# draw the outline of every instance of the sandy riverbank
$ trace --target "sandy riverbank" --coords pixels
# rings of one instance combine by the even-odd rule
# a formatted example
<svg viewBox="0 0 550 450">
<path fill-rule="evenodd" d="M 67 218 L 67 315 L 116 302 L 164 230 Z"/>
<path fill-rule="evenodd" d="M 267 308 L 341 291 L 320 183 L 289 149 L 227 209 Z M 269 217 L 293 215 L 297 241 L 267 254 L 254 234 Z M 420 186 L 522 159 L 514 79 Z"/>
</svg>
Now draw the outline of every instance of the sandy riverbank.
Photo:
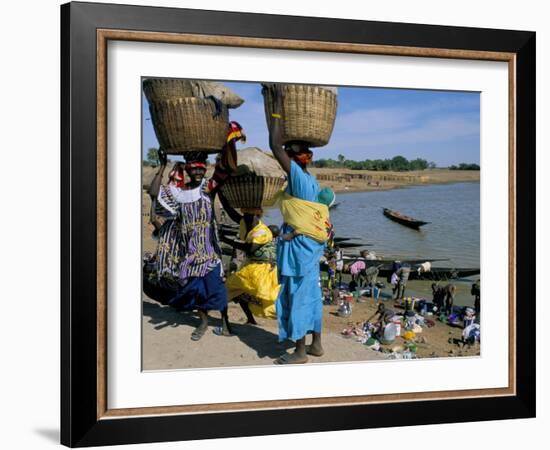
<svg viewBox="0 0 550 450">
<path fill-rule="evenodd" d="M 210 329 L 198 343 L 190 340 L 192 329 L 198 325 L 198 318 L 194 313 L 178 312 L 171 308 L 157 303 L 144 296 L 143 303 L 143 370 L 162 370 L 194 368 L 272 365 L 277 357 L 293 347 L 290 342 L 278 343 L 276 320 L 258 319 L 258 326 L 244 325 L 245 317 L 239 306 L 233 303 L 229 304 L 229 315 L 235 335 L 231 337 L 219 337 L 213 332 L 215 327 L 220 326 L 219 313 L 215 312 L 210 313 Z M 343 318 L 336 315 L 337 305 L 324 305 L 322 337 L 325 353 L 321 358 L 310 357 L 310 363 L 373 361 L 391 359 L 391 349 L 401 352 L 405 343 L 403 337 L 397 337 L 392 345 L 382 346 L 383 352 L 371 350 L 354 337 L 343 337 L 341 331 L 350 325 L 362 323 L 374 313 L 378 304 L 372 298 L 365 298 L 366 303 L 354 303 L 351 317 Z M 479 345 L 463 347 L 460 343 L 462 328 L 449 326 L 436 320 L 433 328 L 425 328 L 415 339 L 417 346 L 417 357 L 422 358 L 472 356 L 479 356 Z M 385 305 L 397 312 L 402 311 L 393 305 L 392 300 L 385 300 Z"/>
<path fill-rule="evenodd" d="M 480 172 L 442 169 L 433 169 L 421 171 L 398 172 L 388 171 L 375 171 L 340 169 L 332 169 L 310 168 L 311 173 L 315 175 L 322 187 L 329 186 L 336 192 L 353 192 L 385 190 L 417 185 L 442 184 L 465 182 L 480 182 Z M 148 188 L 158 168 L 144 166 L 142 184 L 144 189 Z M 167 182 L 168 168 L 165 172 L 163 182 Z M 211 174 L 213 168 L 208 168 L 207 177 Z"/>
<path fill-rule="evenodd" d="M 163 370 L 208 367 L 250 366 L 272 364 L 275 359 L 291 347 L 290 343 L 278 343 L 276 320 L 258 319 L 259 326 L 244 325 L 245 317 L 238 304 L 230 303 L 229 308 L 230 321 L 234 324 L 235 336 L 226 338 L 215 335 L 212 328 L 220 325 L 219 313 L 211 313 L 209 332 L 197 343 L 190 340 L 191 332 L 199 322 L 195 314 L 178 312 L 171 308 L 160 304 L 143 295 L 143 370 Z M 389 358 L 389 353 L 376 352 L 351 338 L 342 338 L 341 331 L 349 325 L 363 322 L 374 313 L 377 304 L 372 298 L 365 298 L 366 302 L 353 304 L 353 314 L 347 318 L 338 317 L 336 305 L 324 305 L 323 340 L 326 353 L 322 358 L 311 358 L 310 363 L 381 360 Z M 452 327 L 436 320 L 434 327 L 425 329 L 418 337 L 418 357 L 447 357 L 479 355 L 479 346 L 464 349 L 459 344 L 462 328 Z M 144 194 L 143 235 L 143 252 L 155 252 L 156 242 L 151 237 L 152 228 L 147 222 L 149 205 Z M 410 281 L 407 287 L 408 295 L 430 298 L 430 281 Z M 468 283 L 457 283 L 456 305 L 473 305 Z M 386 288 L 382 290 L 385 306 L 397 312 L 402 311 L 389 299 L 390 289 Z M 392 346 L 382 346 L 387 352 L 396 347 L 403 346 L 404 340 L 398 337 Z"/>
<path fill-rule="evenodd" d="M 464 182 L 479 182 L 480 178 L 480 171 L 466 171 L 442 169 L 434 169 L 419 171 L 400 172 L 386 171 L 375 171 L 340 169 L 328 169 L 312 168 L 310 170 L 317 178 L 322 187 L 329 186 L 336 192 L 353 192 L 385 190 L 417 185 L 440 184 L 444 184 Z"/>
<path fill-rule="evenodd" d="M 190 340 L 191 332 L 199 322 L 195 314 L 178 312 L 171 308 L 159 304 L 143 295 L 143 370 L 164 370 L 209 367 L 249 366 L 273 364 L 274 360 L 292 346 L 289 342 L 277 343 L 277 321 L 258 319 L 259 326 L 244 325 L 244 315 L 239 306 L 231 303 L 229 307 L 230 320 L 234 325 L 235 336 L 226 338 L 213 334 L 213 327 L 219 326 L 219 313 L 212 313 L 209 332 L 197 343 Z M 342 338 L 341 331 L 351 324 L 362 323 L 373 314 L 377 306 L 373 299 L 366 299 L 366 303 L 355 303 L 351 317 L 343 318 L 336 315 L 337 305 L 324 305 L 323 340 L 326 353 L 322 358 L 310 358 L 310 363 L 381 360 L 389 358 L 391 349 L 403 347 L 404 340 L 399 336 L 393 345 L 382 347 L 386 352 L 374 352 L 353 338 Z M 479 344 L 471 348 L 460 346 L 462 328 L 450 326 L 436 320 L 434 327 L 424 329 L 417 339 L 418 357 L 479 356 Z M 150 204 L 148 195 L 143 192 L 143 252 L 155 252 L 156 242 L 151 238 L 152 226 L 147 223 Z M 408 287 L 408 295 L 430 298 L 430 282 L 410 281 Z M 470 173 L 459 174 L 454 178 L 450 177 L 456 173 L 445 173 L 434 171 L 432 182 L 444 183 L 464 181 L 476 181 L 475 177 L 460 179 L 459 175 L 474 175 Z M 469 283 L 457 283 L 456 305 L 471 305 L 473 300 L 469 293 Z M 386 307 L 399 311 L 391 300 L 385 300 Z M 387 298 L 391 291 L 387 288 L 382 291 Z"/>
</svg>

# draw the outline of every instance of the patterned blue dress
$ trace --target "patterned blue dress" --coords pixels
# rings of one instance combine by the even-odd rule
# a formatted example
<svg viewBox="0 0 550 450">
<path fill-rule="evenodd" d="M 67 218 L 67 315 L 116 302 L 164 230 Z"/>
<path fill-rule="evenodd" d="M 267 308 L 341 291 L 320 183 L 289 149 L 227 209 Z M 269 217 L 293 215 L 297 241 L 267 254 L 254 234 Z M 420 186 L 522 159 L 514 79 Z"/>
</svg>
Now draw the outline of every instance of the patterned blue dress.
<svg viewBox="0 0 550 450">
<path fill-rule="evenodd" d="M 322 295 L 319 282 L 320 274 L 319 264 L 325 245 L 303 235 L 300 235 L 289 241 L 279 239 L 277 251 L 277 261 L 281 288 L 276 304 L 277 315 L 279 326 L 279 341 L 289 339 L 295 341 L 300 339 L 310 332 L 320 332 L 322 325 Z M 306 201 L 316 201 L 320 190 L 318 183 L 314 176 L 305 172 L 292 160 L 288 185 L 286 190 L 288 194 Z M 287 224 L 283 224 L 282 233 L 288 233 L 294 230 Z"/>
</svg>

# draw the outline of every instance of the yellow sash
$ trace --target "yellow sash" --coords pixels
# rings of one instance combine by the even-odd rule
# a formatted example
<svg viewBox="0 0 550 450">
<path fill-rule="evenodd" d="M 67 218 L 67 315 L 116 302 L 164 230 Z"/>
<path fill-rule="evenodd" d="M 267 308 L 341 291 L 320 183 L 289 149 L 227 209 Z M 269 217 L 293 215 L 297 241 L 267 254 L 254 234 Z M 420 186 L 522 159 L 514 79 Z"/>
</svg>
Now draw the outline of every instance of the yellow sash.
<svg viewBox="0 0 550 450">
<path fill-rule="evenodd" d="M 328 207 L 321 203 L 306 201 L 292 196 L 285 192 L 278 193 L 278 200 L 280 209 L 284 222 L 291 226 L 297 233 L 307 236 L 319 242 L 326 242 L 329 237 L 331 226 Z"/>
</svg>

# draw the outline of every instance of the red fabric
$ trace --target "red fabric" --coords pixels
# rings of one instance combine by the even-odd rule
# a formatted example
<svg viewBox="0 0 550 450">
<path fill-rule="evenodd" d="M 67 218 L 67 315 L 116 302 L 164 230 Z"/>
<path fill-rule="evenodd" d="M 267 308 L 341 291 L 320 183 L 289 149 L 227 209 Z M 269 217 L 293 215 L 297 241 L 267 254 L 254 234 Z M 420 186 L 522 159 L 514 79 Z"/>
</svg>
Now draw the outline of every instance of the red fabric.
<svg viewBox="0 0 550 450">
<path fill-rule="evenodd" d="M 240 124 L 235 121 L 231 121 L 228 127 L 228 131 L 226 143 L 222 149 L 221 153 L 218 157 L 214 172 L 208 183 L 208 191 L 211 192 L 218 188 L 221 183 L 231 174 L 237 169 L 237 152 L 235 143 L 240 140 L 245 141 L 246 137 Z"/>
<path fill-rule="evenodd" d="M 305 151 L 307 152 L 303 152 L 296 154 L 292 155 L 292 159 L 293 159 L 298 163 L 302 165 L 305 165 L 311 163 L 313 155 L 314 154 L 310 151 Z"/>
<path fill-rule="evenodd" d="M 244 141 L 245 137 L 242 127 L 239 123 L 235 121 L 231 121 L 229 124 L 229 128 L 227 138 L 227 140 L 225 141 L 229 142 L 234 139 L 236 140 L 243 139 Z"/>
<path fill-rule="evenodd" d="M 185 164 L 185 169 L 188 170 L 194 168 L 202 168 L 206 170 L 206 163 L 201 161 L 191 161 Z"/>
<path fill-rule="evenodd" d="M 185 179 L 184 172 L 183 168 L 180 166 L 178 167 L 173 169 L 169 174 L 169 181 L 175 184 L 177 187 L 182 188 L 185 186 Z"/>
</svg>

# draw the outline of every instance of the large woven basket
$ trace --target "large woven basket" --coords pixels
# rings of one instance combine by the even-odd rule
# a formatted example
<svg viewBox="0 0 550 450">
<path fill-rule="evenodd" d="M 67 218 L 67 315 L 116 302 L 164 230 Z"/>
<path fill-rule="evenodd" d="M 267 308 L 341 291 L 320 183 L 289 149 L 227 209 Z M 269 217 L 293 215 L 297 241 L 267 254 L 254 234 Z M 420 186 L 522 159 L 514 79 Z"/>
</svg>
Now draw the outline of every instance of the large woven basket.
<svg viewBox="0 0 550 450">
<path fill-rule="evenodd" d="M 156 135 L 161 147 L 169 154 L 180 154 L 191 151 L 203 151 L 209 153 L 218 153 L 226 143 L 228 127 L 228 112 L 226 108 L 222 108 L 222 112 L 217 117 L 213 117 L 215 110 L 215 105 L 211 100 L 193 97 L 150 102 L 150 112 Z"/>
<path fill-rule="evenodd" d="M 336 116 L 337 102 L 337 96 L 334 90 L 324 88 L 319 86 L 297 85 L 282 85 L 283 97 L 283 142 L 296 141 L 306 141 L 313 147 L 323 146 L 328 143 L 332 133 Z M 264 103 L 267 125 L 271 130 L 273 120 L 281 120 L 272 118 L 273 108 L 273 90 L 267 85 L 263 91 Z"/>
<path fill-rule="evenodd" d="M 168 100 L 178 98 L 192 97 L 196 96 L 193 88 L 192 81 L 183 79 L 172 79 L 150 78 L 143 81 L 143 90 L 146 97 L 149 102 L 155 102 Z"/>
<path fill-rule="evenodd" d="M 199 97 L 204 98 L 212 96 L 218 99 L 229 108 L 237 108 L 245 101 L 230 88 L 222 83 L 213 81 L 190 79 L 176 79 L 148 78 L 143 81 L 143 90 L 146 97 L 149 102 L 155 102 L 179 98 L 192 97 Z"/>
<path fill-rule="evenodd" d="M 274 205 L 276 199 L 276 195 L 283 187 L 286 181 L 284 178 L 259 176 L 253 173 L 237 176 L 233 176 L 227 179 L 221 188 L 223 194 L 233 208 L 250 208 L 269 207 Z"/>
</svg>

